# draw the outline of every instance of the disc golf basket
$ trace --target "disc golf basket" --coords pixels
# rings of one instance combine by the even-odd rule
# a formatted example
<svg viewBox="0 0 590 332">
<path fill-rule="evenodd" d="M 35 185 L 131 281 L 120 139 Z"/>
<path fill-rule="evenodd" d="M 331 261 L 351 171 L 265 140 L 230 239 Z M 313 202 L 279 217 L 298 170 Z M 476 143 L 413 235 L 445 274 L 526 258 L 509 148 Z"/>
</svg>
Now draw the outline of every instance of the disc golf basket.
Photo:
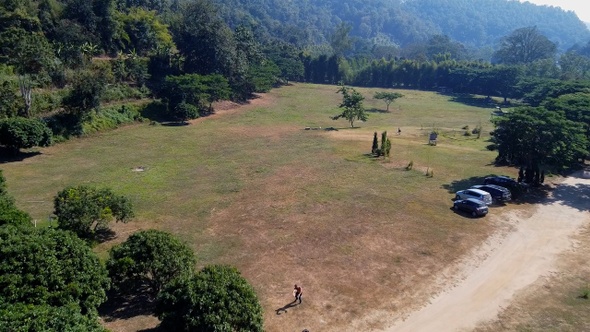
<svg viewBox="0 0 590 332">
<path fill-rule="evenodd" d="M 433 132 L 429 134 L 429 142 L 428 144 L 432 146 L 436 146 L 437 144 L 437 140 L 438 134 L 435 132 Z"/>
</svg>

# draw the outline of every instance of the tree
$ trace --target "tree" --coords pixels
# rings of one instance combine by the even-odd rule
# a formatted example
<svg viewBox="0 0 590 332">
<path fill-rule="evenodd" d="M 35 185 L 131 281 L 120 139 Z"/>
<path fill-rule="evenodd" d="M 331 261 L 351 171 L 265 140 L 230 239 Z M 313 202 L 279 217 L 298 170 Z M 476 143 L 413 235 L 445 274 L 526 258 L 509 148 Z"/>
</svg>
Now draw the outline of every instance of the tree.
<svg viewBox="0 0 590 332">
<path fill-rule="evenodd" d="M 342 85 L 338 90 L 337 93 L 343 93 L 343 100 L 339 107 L 343 109 L 342 113 L 331 118 L 334 120 L 336 120 L 343 117 L 349 121 L 352 128 L 354 127 L 354 121 L 357 120 L 366 121 L 368 117 L 363 106 L 362 102 L 364 98 L 361 93 L 360 93 L 353 88 L 347 87 Z"/>
<path fill-rule="evenodd" d="M 374 132 L 374 136 L 372 146 L 372 154 L 376 156 L 379 156 L 380 154 L 379 150 L 378 141 L 377 132 Z"/>
<path fill-rule="evenodd" d="M 574 122 L 566 119 L 563 113 L 549 111 L 543 108 L 523 107 L 510 112 L 506 115 L 495 120 L 496 128 L 493 133 L 493 138 L 498 150 L 497 162 L 524 166 L 525 168 L 538 171 L 542 166 L 552 167 L 558 170 L 574 165 L 579 159 L 588 155 L 588 141 L 581 123 Z"/>
<path fill-rule="evenodd" d="M 263 331 L 262 308 L 252 287 L 240 274 L 235 267 L 213 265 L 206 267 L 190 279 L 177 279 L 163 290 L 157 300 L 156 313 L 164 328 L 171 331 Z"/>
<path fill-rule="evenodd" d="M 83 70 L 77 73 L 71 90 L 62 100 L 62 104 L 71 114 L 75 115 L 80 122 L 86 120 L 90 110 L 94 109 L 100 106 L 100 101 L 102 96 L 106 90 L 106 85 L 108 82 L 108 74 L 104 68 L 103 69 L 93 70 Z"/>
<path fill-rule="evenodd" d="M 496 62 L 506 64 L 528 64 L 543 59 L 552 58 L 555 56 L 557 49 L 556 45 L 538 31 L 536 27 L 526 27 L 517 29 L 507 36 L 503 38 L 499 49 L 493 56 Z"/>
<path fill-rule="evenodd" d="M 52 133 L 45 123 L 39 120 L 17 117 L 11 118 L 0 120 L 0 145 L 4 146 L 15 153 L 18 153 L 20 149 L 31 148 L 37 146 L 49 146 L 52 142 Z"/>
<path fill-rule="evenodd" d="M 150 292 L 154 297 L 158 295 L 161 289 L 167 285 L 175 278 L 188 278 L 193 275 L 196 262 L 193 251 L 185 244 L 171 234 L 157 230 L 148 230 L 134 233 L 123 243 L 112 248 L 106 265 L 114 288 L 121 292 L 133 293 L 138 291 L 145 286 L 149 287 Z"/>
<path fill-rule="evenodd" d="M 59 192 L 54 199 L 54 214 L 57 216 L 59 228 L 72 231 L 79 236 L 88 238 L 93 236 L 97 230 L 103 230 L 108 228 L 108 224 L 112 219 L 126 223 L 134 216 L 131 203 L 127 197 L 117 195 L 109 189 L 99 189 L 83 185 L 75 187 L 68 187 Z"/>
<path fill-rule="evenodd" d="M 22 99 L 18 97 L 15 91 L 15 87 L 8 81 L 3 81 L 0 85 L 0 119 L 7 118 L 16 117 L 19 113 L 24 107 Z"/>
<path fill-rule="evenodd" d="M 400 93 L 394 92 L 386 92 L 380 91 L 382 92 L 376 92 L 374 96 L 375 99 L 384 100 L 387 106 L 387 110 L 385 111 L 389 112 L 389 108 L 391 103 L 396 99 L 403 97 L 404 96 Z"/>
<path fill-rule="evenodd" d="M 70 304 L 57 307 L 44 304 L 40 305 L 18 303 L 0 307 L 0 330 L 5 331 L 61 331 L 94 332 L 108 332 L 105 328 L 101 326 L 97 318 L 93 316 L 82 315 L 78 306 L 74 304 Z"/>
<path fill-rule="evenodd" d="M 6 187 L 6 181 L 2 173 L 2 170 L 0 170 L 0 227 L 8 224 L 18 226 L 31 226 L 32 219 L 28 214 L 20 210 L 15 206 L 14 202 L 14 198 L 7 192 Z"/>
<path fill-rule="evenodd" d="M 21 303 L 28 305 L 46 305 L 54 307 L 59 307 L 73 304 L 78 307 L 81 314 L 91 317 L 96 317 L 98 306 L 106 300 L 106 291 L 109 287 L 109 281 L 106 270 L 87 244 L 72 233 L 54 229 L 20 228 L 8 225 L 0 227 L 0 307 Z"/>
</svg>

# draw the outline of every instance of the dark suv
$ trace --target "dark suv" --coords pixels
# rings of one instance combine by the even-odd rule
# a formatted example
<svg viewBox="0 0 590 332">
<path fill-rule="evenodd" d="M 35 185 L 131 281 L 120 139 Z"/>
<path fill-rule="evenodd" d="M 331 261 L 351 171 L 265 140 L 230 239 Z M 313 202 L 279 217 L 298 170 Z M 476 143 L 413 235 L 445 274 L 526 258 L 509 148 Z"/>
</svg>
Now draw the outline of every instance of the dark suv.
<svg viewBox="0 0 590 332">
<path fill-rule="evenodd" d="M 505 176 L 493 176 L 491 177 L 486 177 L 484 180 L 484 184 L 491 184 L 501 186 L 508 188 L 510 188 L 518 186 L 519 184 L 517 181 L 509 177 Z"/>
<path fill-rule="evenodd" d="M 509 201 L 512 199 L 510 190 L 504 187 L 498 185 L 490 184 L 484 185 L 475 185 L 470 188 L 479 189 L 488 192 L 492 197 L 495 202 L 500 203 Z"/>
<path fill-rule="evenodd" d="M 488 208 L 486 204 L 482 201 L 473 198 L 463 199 L 465 200 L 459 199 L 454 201 L 453 209 L 457 211 L 461 210 L 469 212 L 473 216 L 485 216 L 488 212 Z"/>
</svg>

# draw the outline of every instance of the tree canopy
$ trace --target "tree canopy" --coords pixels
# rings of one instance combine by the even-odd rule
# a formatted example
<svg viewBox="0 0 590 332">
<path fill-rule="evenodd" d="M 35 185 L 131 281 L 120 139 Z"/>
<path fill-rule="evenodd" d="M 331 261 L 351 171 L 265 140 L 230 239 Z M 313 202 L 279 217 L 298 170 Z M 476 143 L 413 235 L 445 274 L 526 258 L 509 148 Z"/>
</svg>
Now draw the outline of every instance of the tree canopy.
<svg viewBox="0 0 590 332">
<path fill-rule="evenodd" d="M 338 106 L 343 110 L 341 114 L 332 117 L 333 120 L 336 120 L 342 117 L 349 121 L 351 127 L 354 127 L 354 121 L 357 120 L 366 121 L 368 117 L 366 113 L 362 101 L 363 103 L 364 98 L 361 93 L 357 91 L 353 88 L 344 86 L 343 85 L 338 89 L 337 93 L 342 93 L 343 97 L 342 103 Z"/>
<path fill-rule="evenodd" d="M 73 233 L 54 229 L 19 228 L 7 225 L 0 227 L 0 308 L 10 305 L 21 304 L 59 307 L 73 304 L 79 308 L 81 314 L 94 317 L 97 307 L 106 300 L 105 292 L 109 287 L 110 283 L 107 275 L 107 271 L 89 247 Z"/>
<path fill-rule="evenodd" d="M 509 35 L 503 38 L 499 49 L 495 52 L 494 57 L 495 61 L 505 64 L 526 64 L 534 62 L 538 60 L 547 59 L 551 59 L 555 57 L 557 50 L 557 46 L 546 37 L 538 31 L 537 26 L 517 29 Z"/>
<path fill-rule="evenodd" d="M 263 331 L 262 309 L 253 288 L 240 274 L 236 268 L 225 266 L 214 265 L 206 267 L 190 279 L 176 279 L 161 292 L 157 302 L 156 313 L 162 322 L 162 327 L 171 330 L 196 331 Z"/>
<path fill-rule="evenodd" d="M 571 166 L 581 158 L 585 157 L 588 153 L 588 141 L 581 123 L 568 120 L 563 113 L 550 111 L 540 107 L 521 107 L 495 120 L 496 128 L 493 133 L 493 139 L 497 146 L 498 152 L 497 162 L 524 166 L 530 168 L 548 167 L 560 170 Z"/>
<path fill-rule="evenodd" d="M 130 200 L 126 197 L 115 194 L 111 190 L 106 188 L 102 189 L 82 185 L 74 187 L 68 187 L 60 191 L 54 199 L 54 213 L 57 217 L 59 228 L 71 231 L 84 238 L 91 238 L 97 230 L 103 230 L 108 228 L 108 223 L 113 219 L 117 221 L 126 222 L 134 216 Z"/>
<path fill-rule="evenodd" d="M 375 99 L 383 100 L 386 104 L 387 108 L 386 111 L 389 112 L 389 108 L 391 103 L 396 99 L 403 97 L 402 93 L 392 92 L 381 91 L 375 93 L 374 96 Z"/>
<path fill-rule="evenodd" d="M 109 253 L 109 258 L 107 262 L 107 268 L 114 287 L 120 292 L 127 293 L 137 292 L 143 287 L 148 286 L 151 294 L 155 298 L 162 288 L 176 278 L 188 278 L 193 275 L 196 262 L 193 252 L 189 247 L 171 234 L 156 230 L 148 230 L 134 233 L 123 243 L 112 248 Z"/>
</svg>

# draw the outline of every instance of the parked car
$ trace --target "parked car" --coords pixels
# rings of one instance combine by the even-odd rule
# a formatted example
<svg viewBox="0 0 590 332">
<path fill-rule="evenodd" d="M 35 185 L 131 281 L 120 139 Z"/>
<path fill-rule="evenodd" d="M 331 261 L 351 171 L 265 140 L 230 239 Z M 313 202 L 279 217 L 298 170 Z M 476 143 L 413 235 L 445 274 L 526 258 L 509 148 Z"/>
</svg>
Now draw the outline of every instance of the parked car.
<svg viewBox="0 0 590 332">
<path fill-rule="evenodd" d="M 498 185 L 490 184 L 485 185 L 475 185 L 470 188 L 475 189 L 479 189 L 488 192 L 492 196 L 492 200 L 500 203 L 510 201 L 512 197 L 510 190 L 504 187 Z"/>
<path fill-rule="evenodd" d="M 486 177 L 484 180 L 484 184 L 488 185 L 489 184 L 497 185 L 508 189 L 511 193 L 511 199 L 517 199 L 521 196 L 526 192 L 528 187 L 526 183 L 522 183 L 518 182 L 514 179 L 506 176 L 494 176 L 490 177 Z"/>
<path fill-rule="evenodd" d="M 457 192 L 456 195 L 456 199 L 460 199 L 462 200 L 470 198 L 473 198 L 482 201 L 487 205 L 493 204 L 492 203 L 492 196 L 488 192 L 478 189 L 465 189 L 467 190 L 462 190 Z"/>
<path fill-rule="evenodd" d="M 454 201 L 453 209 L 457 211 L 461 210 L 469 212 L 473 216 L 485 216 L 488 212 L 488 208 L 485 202 L 472 198 L 466 199 L 459 199 Z"/>
<path fill-rule="evenodd" d="M 492 184 L 502 186 L 508 188 L 515 187 L 513 186 L 518 186 L 519 184 L 517 181 L 512 178 L 505 176 L 494 176 L 490 177 L 486 177 L 484 180 L 484 184 Z"/>
</svg>

